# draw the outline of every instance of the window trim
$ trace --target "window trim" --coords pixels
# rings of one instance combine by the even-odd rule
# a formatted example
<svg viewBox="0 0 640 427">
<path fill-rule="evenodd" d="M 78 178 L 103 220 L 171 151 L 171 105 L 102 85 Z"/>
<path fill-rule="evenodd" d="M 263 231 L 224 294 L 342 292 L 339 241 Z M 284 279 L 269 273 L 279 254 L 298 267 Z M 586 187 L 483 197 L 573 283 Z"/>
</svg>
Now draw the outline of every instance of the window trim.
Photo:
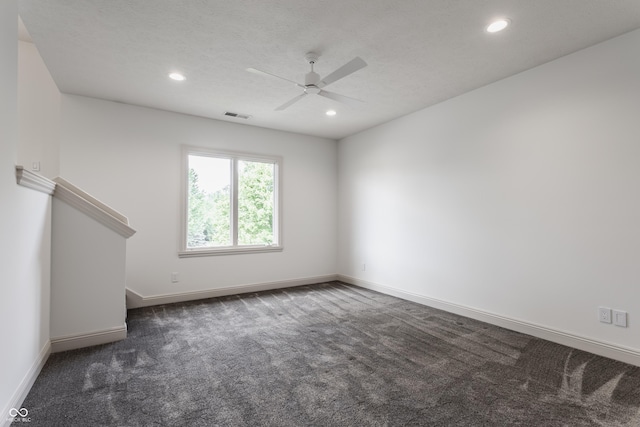
<svg viewBox="0 0 640 427">
<path fill-rule="evenodd" d="M 284 249 L 283 244 L 282 221 L 283 214 L 282 209 L 282 192 L 283 172 L 282 157 L 271 155 L 202 147 L 183 145 L 182 150 L 181 185 L 181 208 L 178 258 L 183 258 L 253 253 L 280 252 Z M 211 248 L 187 248 L 188 206 L 189 183 L 188 176 L 189 172 L 188 159 L 189 155 L 194 155 L 224 158 L 235 160 L 257 161 L 273 163 L 275 168 L 274 181 L 274 195 L 275 199 L 274 208 L 274 235 L 277 240 L 277 244 L 265 245 L 226 246 Z M 231 202 L 232 210 L 232 241 L 237 241 L 237 208 L 238 176 L 232 161 L 232 198 Z"/>
</svg>

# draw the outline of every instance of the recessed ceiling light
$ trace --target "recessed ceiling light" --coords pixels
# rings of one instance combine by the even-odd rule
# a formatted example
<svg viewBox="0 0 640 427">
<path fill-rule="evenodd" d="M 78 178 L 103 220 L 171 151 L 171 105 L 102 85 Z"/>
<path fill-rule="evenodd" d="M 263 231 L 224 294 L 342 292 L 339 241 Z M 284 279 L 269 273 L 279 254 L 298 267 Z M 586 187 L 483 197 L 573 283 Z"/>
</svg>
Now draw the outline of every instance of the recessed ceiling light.
<svg viewBox="0 0 640 427">
<path fill-rule="evenodd" d="M 329 116 L 335 116 L 337 114 L 335 110 L 328 110 L 327 112 L 326 110 L 326 115 Z"/>
<path fill-rule="evenodd" d="M 186 79 L 184 75 L 180 73 L 174 72 L 173 72 L 169 74 L 169 76 L 170 78 L 177 81 L 182 81 Z"/>
<path fill-rule="evenodd" d="M 493 33 L 501 31 L 505 29 L 510 23 L 511 22 L 507 19 L 502 18 L 504 19 L 499 19 L 494 21 L 489 25 L 487 26 L 486 31 L 490 33 Z"/>
</svg>

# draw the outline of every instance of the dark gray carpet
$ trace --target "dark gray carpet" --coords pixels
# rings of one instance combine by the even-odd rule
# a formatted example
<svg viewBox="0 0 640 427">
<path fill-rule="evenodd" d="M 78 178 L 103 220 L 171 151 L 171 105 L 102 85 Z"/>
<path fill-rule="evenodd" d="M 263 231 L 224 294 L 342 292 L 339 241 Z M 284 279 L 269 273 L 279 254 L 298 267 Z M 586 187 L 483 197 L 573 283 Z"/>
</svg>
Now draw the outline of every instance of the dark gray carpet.
<svg viewBox="0 0 640 427">
<path fill-rule="evenodd" d="M 129 338 L 122 342 L 52 355 L 24 403 L 34 426 L 413 426 L 640 426 L 640 369 L 636 367 L 353 286 L 332 283 L 133 310 L 128 313 Z"/>
</svg>

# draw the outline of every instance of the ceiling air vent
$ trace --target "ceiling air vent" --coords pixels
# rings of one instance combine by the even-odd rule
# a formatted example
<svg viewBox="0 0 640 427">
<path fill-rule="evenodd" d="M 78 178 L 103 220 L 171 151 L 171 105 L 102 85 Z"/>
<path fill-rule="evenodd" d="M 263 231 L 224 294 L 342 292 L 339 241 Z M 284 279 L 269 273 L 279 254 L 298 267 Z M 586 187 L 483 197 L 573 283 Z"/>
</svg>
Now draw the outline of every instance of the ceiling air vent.
<svg viewBox="0 0 640 427">
<path fill-rule="evenodd" d="M 248 119 L 252 116 L 248 115 L 241 114 L 230 112 L 225 112 L 224 115 L 227 116 L 237 118 L 246 119 Z"/>
</svg>

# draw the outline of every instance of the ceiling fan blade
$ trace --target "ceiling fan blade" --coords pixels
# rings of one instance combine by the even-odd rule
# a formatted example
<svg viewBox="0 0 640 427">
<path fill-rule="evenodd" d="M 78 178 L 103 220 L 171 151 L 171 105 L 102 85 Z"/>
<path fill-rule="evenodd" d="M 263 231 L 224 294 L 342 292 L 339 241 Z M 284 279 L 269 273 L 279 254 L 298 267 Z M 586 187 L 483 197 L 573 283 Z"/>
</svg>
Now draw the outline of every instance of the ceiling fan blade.
<svg viewBox="0 0 640 427">
<path fill-rule="evenodd" d="M 276 111 L 280 111 L 285 109 L 287 108 L 301 99 L 308 94 L 306 92 L 295 97 L 284 104 L 280 106 L 275 109 Z"/>
<path fill-rule="evenodd" d="M 323 90 L 321 90 L 318 95 L 352 106 L 356 106 L 364 102 L 360 100 L 342 95 L 335 93 Z"/>
<path fill-rule="evenodd" d="M 367 66 L 367 64 L 364 60 L 359 57 L 356 57 L 324 78 L 316 85 L 320 88 L 324 87 L 357 71 Z"/>
<path fill-rule="evenodd" d="M 246 70 L 250 72 L 255 74 L 262 75 L 270 77 L 278 78 L 278 79 L 286 81 L 302 88 L 306 87 L 305 86 L 296 82 L 280 76 L 267 72 L 253 68 L 247 68 Z"/>
</svg>

